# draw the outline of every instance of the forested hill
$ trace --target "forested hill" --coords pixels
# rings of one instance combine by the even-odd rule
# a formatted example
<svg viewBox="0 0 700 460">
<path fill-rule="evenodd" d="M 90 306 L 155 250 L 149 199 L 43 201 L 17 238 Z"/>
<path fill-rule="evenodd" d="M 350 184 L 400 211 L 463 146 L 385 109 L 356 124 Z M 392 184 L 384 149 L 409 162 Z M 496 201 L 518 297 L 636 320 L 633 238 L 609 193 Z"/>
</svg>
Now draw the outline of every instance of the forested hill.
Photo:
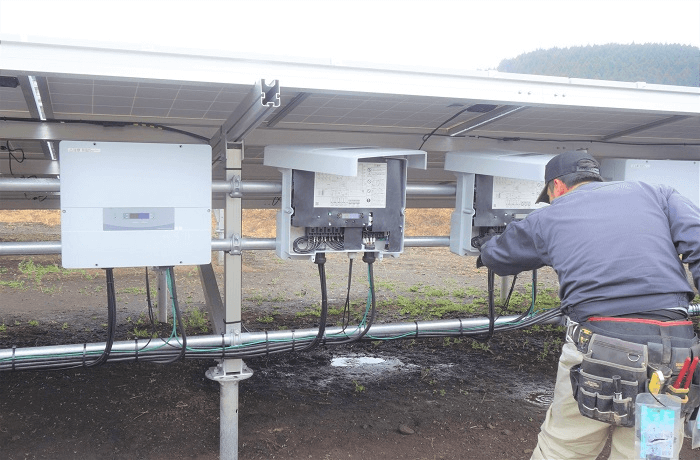
<svg viewBox="0 0 700 460">
<path fill-rule="evenodd" d="M 503 59 L 496 70 L 504 72 L 608 80 L 633 82 L 642 81 L 648 83 L 699 87 L 700 83 L 700 48 L 688 45 L 644 44 L 608 44 L 588 46 L 539 50 L 523 54 L 511 59 Z"/>
</svg>

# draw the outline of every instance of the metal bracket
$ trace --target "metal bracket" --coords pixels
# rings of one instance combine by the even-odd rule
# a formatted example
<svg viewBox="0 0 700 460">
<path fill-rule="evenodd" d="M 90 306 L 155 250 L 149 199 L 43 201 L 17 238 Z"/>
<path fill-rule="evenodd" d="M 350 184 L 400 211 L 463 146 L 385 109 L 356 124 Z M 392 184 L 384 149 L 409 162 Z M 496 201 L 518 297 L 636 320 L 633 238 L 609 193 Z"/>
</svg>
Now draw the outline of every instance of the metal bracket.
<svg viewBox="0 0 700 460">
<path fill-rule="evenodd" d="M 205 373 L 206 377 L 214 381 L 222 383 L 234 381 L 241 381 L 252 377 L 253 371 L 244 364 L 246 363 L 242 363 L 241 371 L 236 373 L 226 373 L 224 363 L 219 363 L 219 364 L 208 369 Z"/>
<path fill-rule="evenodd" d="M 263 79 L 256 81 L 249 92 L 223 124 L 214 136 L 210 139 L 209 143 L 215 156 L 226 148 L 228 143 L 242 143 L 245 137 L 263 123 L 266 117 L 270 115 L 281 104 L 279 80 L 273 80 L 268 83 Z"/>
<path fill-rule="evenodd" d="M 241 255 L 242 253 L 242 238 L 240 234 L 235 234 L 231 236 L 231 248 L 229 252 L 230 255 Z"/>
<path fill-rule="evenodd" d="M 232 198 L 242 198 L 241 185 L 241 175 L 233 175 L 230 181 L 230 189 L 229 196 Z"/>
</svg>

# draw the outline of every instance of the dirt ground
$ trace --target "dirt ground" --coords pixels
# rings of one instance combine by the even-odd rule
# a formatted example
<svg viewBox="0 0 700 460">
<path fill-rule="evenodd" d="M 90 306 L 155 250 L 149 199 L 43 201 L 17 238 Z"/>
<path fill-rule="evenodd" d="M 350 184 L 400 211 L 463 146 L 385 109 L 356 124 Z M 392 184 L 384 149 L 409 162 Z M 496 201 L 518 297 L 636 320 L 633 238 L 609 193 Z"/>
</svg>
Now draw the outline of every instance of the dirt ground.
<svg viewBox="0 0 700 460">
<path fill-rule="evenodd" d="M 244 360 L 255 375 L 240 384 L 239 459 L 527 459 L 531 454 L 552 390 L 562 331 L 556 327 L 537 327 L 526 330 L 496 335 L 487 345 L 470 339 L 412 339 L 320 347 L 308 353 L 288 353 Z M 130 363 L 56 371 L 0 372 L 0 459 L 217 459 L 219 452 L 219 384 L 205 378 L 205 371 L 216 363 L 212 360 L 189 360 L 173 364 Z M 106 296 L 103 270 L 61 270 L 59 256 L 0 256 L 0 348 L 100 342 L 106 338 Z M 486 290 L 486 271 L 474 269 L 474 259 L 458 257 L 444 248 L 409 248 L 398 258 L 377 262 L 375 272 L 379 310 L 377 321 L 383 323 L 483 315 L 480 309 L 468 316 L 464 311 L 436 310 L 436 306 L 482 305 Z M 243 254 L 243 326 L 251 331 L 318 327 L 319 294 L 317 267 L 309 262 L 281 261 L 270 251 L 250 251 Z M 118 340 L 132 339 L 149 328 L 144 272 L 139 269 L 115 269 L 118 314 Z M 177 267 L 177 287 L 190 335 L 212 333 L 209 325 L 199 317 L 204 301 L 196 267 Z M 60 240 L 60 229 L 50 215 L 37 223 L 24 215 L 0 213 L 0 241 Z M 342 308 L 347 286 L 347 256 L 331 255 L 326 265 L 331 308 Z M 421 213 L 412 217 L 427 234 L 444 235 L 449 213 Z M 269 238 L 270 214 L 248 214 L 243 234 Z M 537 286 L 543 300 L 556 298 L 557 280 L 551 271 L 541 270 Z M 362 303 L 368 287 L 361 269 L 354 270 L 351 298 Z M 512 302 L 513 310 L 526 303 L 531 280 L 519 279 Z M 699 458 L 686 443 L 680 459 Z M 340 315 L 330 314 L 329 324 L 339 324 Z M 213 264 L 220 282 L 224 270 Z"/>
</svg>

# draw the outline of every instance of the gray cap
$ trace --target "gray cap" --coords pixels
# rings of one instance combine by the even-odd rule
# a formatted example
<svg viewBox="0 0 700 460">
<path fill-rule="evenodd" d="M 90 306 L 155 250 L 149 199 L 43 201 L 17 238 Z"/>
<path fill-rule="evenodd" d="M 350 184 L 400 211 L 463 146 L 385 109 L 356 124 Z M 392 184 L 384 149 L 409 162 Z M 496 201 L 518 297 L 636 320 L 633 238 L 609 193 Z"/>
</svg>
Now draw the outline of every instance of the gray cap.
<svg viewBox="0 0 700 460">
<path fill-rule="evenodd" d="M 549 203 L 549 197 L 547 193 L 547 185 L 554 179 L 570 174 L 578 172 L 587 172 L 600 175 L 599 162 L 585 151 L 567 151 L 556 156 L 547 163 L 545 171 L 545 186 L 538 198 L 536 202 L 542 202 Z M 583 166 L 578 165 L 581 160 L 589 160 L 595 163 L 595 167 Z"/>
</svg>

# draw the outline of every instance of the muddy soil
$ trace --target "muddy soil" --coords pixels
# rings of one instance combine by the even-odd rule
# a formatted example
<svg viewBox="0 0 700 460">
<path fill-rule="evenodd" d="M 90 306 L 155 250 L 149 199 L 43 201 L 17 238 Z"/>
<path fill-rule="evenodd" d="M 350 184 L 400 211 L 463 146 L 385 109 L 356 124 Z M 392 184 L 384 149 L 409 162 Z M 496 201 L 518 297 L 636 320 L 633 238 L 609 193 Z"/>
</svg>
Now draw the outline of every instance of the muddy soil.
<svg viewBox="0 0 700 460">
<path fill-rule="evenodd" d="M 239 459 L 527 459 L 531 454 L 552 390 L 562 331 L 559 327 L 539 327 L 497 335 L 486 344 L 469 339 L 412 339 L 321 347 L 306 353 L 293 352 L 245 360 L 254 375 L 240 384 Z M 189 360 L 168 365 L 146 363 L 108 364 L 100 367 L 38 372 L 0 372 L 0 459 L 217 459 L 219 452 L 219 384 L 205 378 L 205 371 L 216 363 L 212 360 Z M 103 270 L 62 270 L 59 256 L 9 257 L 0 258 L 0 348 L 22 347 L 104 341 L 106 332 L 106 300 Z M 397 259 L 385 259 L 375 265 L 379 323 L 483 315 L 487 273 L 474 269 L 474 259 L 459 257 L 442 248 L 410 248 Z M 319 293 L 317 267 L 309 262 L 282 262 L 271 251 L 244 252 L 243 326 L 251 331 L 318 327 Z M 150 328 L 144 271 L 118 268 L 115 272 L 118 312 L 118 340 L 132 339 Z M 188 334 L 211 334 L 211 326 L 198 316 L 205 303 L 196 267 L 177 267 L 177 290 L 187 319 Z M 347 289 L 347 256 L 333 256 L 326 265 L 331 308 L 342 309 Z M 57 227 L 0 222 L 0 235 L 7 240 L 56 239 Z M 367 291 L 366 274 L 356 260 L 351 296 L 360 310 Z M 557 279 L 551 271 L 541 270 L 537 285 L 542 299 L 556 298 Z M 510 309 L 514 312 L 528 302 L 530 279 L 518 280 Z M 681 459 L 698 458 L 686 443 Z M 329 324 L 339 324 L 341 317 L 337 312 L 330 315 Z M 453 306 L 477 305 L 470 313 Z M 221 282 L 223 269 L 213 265 Z M 160 323 L 159 332 L 170 327 Z"/>
</svg>

